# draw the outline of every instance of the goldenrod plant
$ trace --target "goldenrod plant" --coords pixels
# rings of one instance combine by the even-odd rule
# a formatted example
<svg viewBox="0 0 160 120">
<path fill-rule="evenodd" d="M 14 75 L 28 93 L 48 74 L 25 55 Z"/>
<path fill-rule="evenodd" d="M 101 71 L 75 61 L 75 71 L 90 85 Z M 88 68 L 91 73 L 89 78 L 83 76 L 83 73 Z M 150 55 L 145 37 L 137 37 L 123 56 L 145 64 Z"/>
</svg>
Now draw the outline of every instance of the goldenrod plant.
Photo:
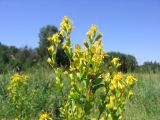
<svg viewBox="0 0 160 120">
<path fill-rule="evenodd" d="M 104 58 L 107 58 L 107 53 L 103 50 L 102 39 L 102 33 L 97 29 L 96 25 L 92 25 L 86 34 L 87 39 L 83 41 L 84 47 L 77 45 L 74 48 L 71 43 L 71 39 L 70 35 L 72 31 L 72 23 L 70 19 L 65 16 L 62 21 L 60 25 L 60 32 L 55 34 L 47 39 L 52 43 L 48 50 L 51 56 L 47 61 L 53 68 L 55 72 L 56 77 L 56 87 L 60 92 L 59 96 L 56 96 L 61 98 L 61 106 L 59 107 L 60 115 L 60 119 L 69 120 L 88 120 L 92 119 L 99 120 L 118 120 L 123 119 L 123 114 L 126 104 L 134 94 L 132 90 L 134 85 L 136 81 L 135 77 L 131 75 L 123 75 L 123 73 L 117 71 L 117 68 L 121 65 L 118 58 L 113 58 L 107 68 L 105 65 Z M 62 47 L 69 60 L 69 69 L 65 69 L 61 67 L 58 68 L 55 61 L 56 59 L 56 53 L 59 47 Z M 62 36 L 65 41 L 62 45 L 59 37 Z M 65 83 L 67 79 L 67 84 Z"/>
<path fill-rule="evenodd" d="M 27 106 L 28 102 L 26 101 L 26 97 L 25 97 L 27 93 L 27 92 L 28 76 L 23 74 L 22 75 L 18 73 L 16 73 L 11 76 L 9 84 L 7 88 L 8 92 L 9 100 L 12 106 L 12 108 L 13 106 L 15 110 L 20 111 L 26 106 Z M 23 112 L 22 114 L 17 117 L 21 117 L 23 116 Z"/>
<path fill-rule="evenodd" d="M 39 118 L 39 120 L 53 120 L 48 113 L 42 113 Z"/>
<path fill-rule="evenodd" d="M 28 76 L 26 75 L 20 75 L 19 73 L 15 73 L 15 74 L 11 76 L 10 81 L 10 83 L 7 89 L 8 89 L 9 93 L 9 95 L 12 103 L 13 102 L 15 104 L 17 104 L 16 107 L 17 107 L 19 106 L 17 105 L 21 103 L 18 103 L 19 101 L 20 98 L 21 100 L 22 95 L 19 94 L 25 94 L 23 90 L 25 90 L 27 84 Z"/>
</svg>

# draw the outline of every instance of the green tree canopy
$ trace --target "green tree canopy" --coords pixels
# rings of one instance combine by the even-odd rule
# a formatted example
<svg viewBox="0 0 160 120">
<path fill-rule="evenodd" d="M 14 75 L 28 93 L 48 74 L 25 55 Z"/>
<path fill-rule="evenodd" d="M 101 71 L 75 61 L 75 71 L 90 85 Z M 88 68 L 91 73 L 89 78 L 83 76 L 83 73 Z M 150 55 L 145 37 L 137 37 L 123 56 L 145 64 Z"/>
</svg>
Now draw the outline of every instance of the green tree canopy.
<svg viewBox="0 0 160 120">
<path fill-rule="evenodd" d="M 125 54 L 118 52 L 108 52 L 109 57 L 109 61 L 110 60 L 115 57 L 121 58 L 120 59 L 120 61 L 121 65 L 119 69 L 121 71 L 126 73 L 127 72 L 133 72 L 136 68 L 138 66 L 136 58 L 134 56 Z"/>
<path fill-rule="evenodd" d="M 144 64 L 140 66 L 139 67 L 139 71 L 141 72 L 152 73 L 156 73 L 160 72 L 160 63 L 157 62 L 147 61 L 145 62 L 144 63 Z"/>
</svg>

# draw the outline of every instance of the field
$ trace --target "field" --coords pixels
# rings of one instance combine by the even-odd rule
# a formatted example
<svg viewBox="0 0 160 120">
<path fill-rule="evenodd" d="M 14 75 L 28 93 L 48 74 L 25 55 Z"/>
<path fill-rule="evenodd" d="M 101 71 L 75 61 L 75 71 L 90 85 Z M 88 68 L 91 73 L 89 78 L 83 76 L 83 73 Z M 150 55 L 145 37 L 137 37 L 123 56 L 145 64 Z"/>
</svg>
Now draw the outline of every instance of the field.
<svg viewBox="0 0 160 120">
<path fill-rule="evenodd" d="M 16 105 L 18 106 L 14 106 L 11 101 L 10 97 L 8 97 L 7 87 L 9 83 L 10 79 L 11 73 L 0 75 L 0 118 L 11 119 L 19 117 L 23 117 L 26 119 L 38 119 L 40 114 L 44 112 L 47 112 L 52 111 L 51 114 L 54 118 L 55 117 L 60 113 L 57 112 L 57 108 L 59 104 L 57 101 L 61 98 L 56 97 L 57 94 L 60 94 L 55 92 L 55 86 L 54 88 L 55 80 L 54 75 L 52 71 L 42 68 L 38 68 L 40 69 L 31 69 L 25 74 L 28 74 L 29 78 L 27 92 L 23 94 L 20 93 L 20 95 L 25 95 L 19 97 L 24 99 L 19 99 L 17 100 L 22 101 Z M 126 109 L 124 113 L 124 119 L 129 120 L 158 120 L 160 117 L 160 91 L 160 74 L 135 74 L 135 75 L 139 81 L 137 83 L 135 87 L 134 86 L 135 95 L 125 108 Z"/>
<path fill-rule="evenodd" d="M 126 120 L 159 120 L 160 118 L 160 91 L 160 74 L 136 74 L 137 77 L 139 81 L 138 82 L 134 89 L 135 89 L 135 96 L 132 100 L 128 105 L 125 112 L 125 116 Z"/>
</svg>

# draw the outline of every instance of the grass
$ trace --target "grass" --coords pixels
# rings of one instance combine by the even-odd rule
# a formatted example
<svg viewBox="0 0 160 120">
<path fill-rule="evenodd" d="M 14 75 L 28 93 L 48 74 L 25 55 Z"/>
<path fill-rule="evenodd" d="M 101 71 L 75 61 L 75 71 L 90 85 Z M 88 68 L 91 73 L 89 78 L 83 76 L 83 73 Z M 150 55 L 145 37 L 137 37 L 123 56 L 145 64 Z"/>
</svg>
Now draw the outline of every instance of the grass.
<svg viewBox="0 0 160 120">
<path fill-rule="evenodd" d="M 135 96 L 127 106 L 126 105 L 125 118 L 127 120 L 156 120 L 160 119 L 160 74 L 136 74 L 137 77 L 139 81 L 138 82 L 134 89 L 135 92 Z"/>
<path fill-rule="evenodd" d="M 59 104 L 57 101 L 61 98 L 56 98 L 56 94 L 60 94 L 55 92 L 54 83 L 54 75 L 52 71 L 47 70 L 43 68 L 38 68 L 40 69 L 32 69 L 27 72 L 28 73 L 30 77 L 28 85 L 27 94 L 24 96 L 25 104 L 21 109 L 18 109 L 14 108 L 9 99 L 7 95 L 8 94 L 6 88 L 9 82 L 9 76 L 11 76 L 11 73 L 0 75 L 0 120 L 3 118 L 8 119 L 13 119 L 19 116 L 20 115 L 26 119 L 31 119 L 35 120 L 39 118 L 40 113 L 52 111 L 49 113 L 53 116 L 51 117 L 56 117 L 58 114 L 57 108 Z M 160 74 L 135 74 L 135 75 L 139 81 L 137 83 L 134 89 L 135 93 L 135 97 L 132 98 L 132 99 L 127 105 L 125 109 L 124 115 L 124 119 L 127 120 L 158 120 L 160 117 Z M 34 92 L 33 96 L 30 94 Z"/>
<path fill-rule="evenodd" d="M 39 115 L 44 112 L 52 111 L 56 111 L 54 109 L 55 103 L 55 99 L 54 79 L 52 75 L 51 71 L 45 71 L 47 70 L 42 68 L 40 69 L 36 69 L 28 71 L 29 72 L 25 74 L 29 74 L 28 89 L 27 87 L 26 93 L 23 97 L 23 102 L 20 102 L 24 104 L 22 107 L 23 108 L 17 108 L 18 105 L 16 106 L 12 104 L 9 97 L 8 98 L 8 93 L 6 89 L 8 85 L 10 78 L 9 79 L 10 74 L 1 75 L 0 78 L 0 120 L 3 118 L 7 119 L 13 119 L 17 117 L 22 117 L 25 119 L 34 119 L 34 120 L 38 119 Z M 55 113 L 50 113 L 53 114 Z"/>
</svg>

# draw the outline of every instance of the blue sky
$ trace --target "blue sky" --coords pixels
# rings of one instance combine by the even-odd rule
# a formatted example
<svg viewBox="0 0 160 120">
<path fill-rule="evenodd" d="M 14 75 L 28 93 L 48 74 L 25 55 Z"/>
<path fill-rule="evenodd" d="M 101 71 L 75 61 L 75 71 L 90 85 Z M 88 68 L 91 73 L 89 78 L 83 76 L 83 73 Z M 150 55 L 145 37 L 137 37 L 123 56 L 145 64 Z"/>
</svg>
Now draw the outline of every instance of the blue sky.
<svg viewBox="0 0 160 120">
<path fill-rule="evenodd" d="M 134 55 L 137 59 L 139 64 L 141 64 L 145 61 L 156 61 L 160 62 L 160 0 L 67 0 L 5 0 L 0 0 L 0 43 L 8 45 L 14 45 L 18 47 L 23 47 L 26 45 L 33 48 L 38 47 L 39 38 L 38 35 L 40 28 L 46 25 L 54 25 L 58 27 L 61 20 L 64 16 L 69 16 L 73 20 L 74 24 L 74 30 L 72 34 L 72 40 L 74 44 L 76 43 L 81 44 L 83 39 L 86 39 L 85 34 L 86 32 L 92 24 L 96 24 L 101 32 L 103 33 L 103 39 L 104 49 L 107 51 L 117 51 L 128 54 Z"/>
</svg>

